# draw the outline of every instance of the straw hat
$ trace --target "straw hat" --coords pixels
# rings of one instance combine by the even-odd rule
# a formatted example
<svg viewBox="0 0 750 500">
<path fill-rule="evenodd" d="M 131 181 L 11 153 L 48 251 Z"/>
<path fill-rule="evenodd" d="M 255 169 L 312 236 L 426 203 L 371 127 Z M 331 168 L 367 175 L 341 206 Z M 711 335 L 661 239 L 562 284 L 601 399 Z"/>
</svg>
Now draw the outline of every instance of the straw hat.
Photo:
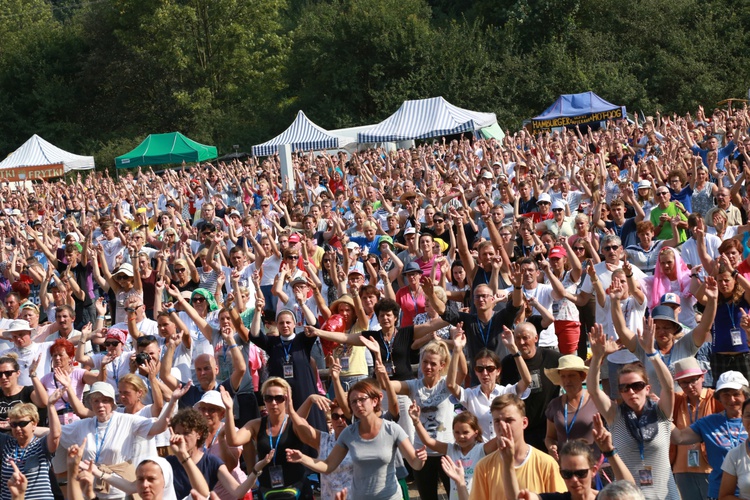
<svg viewBox="0 0 750 500">
<path fill-rule="evenodd" d="M 329 307 L 332 314 L 338 314 L 338 309 L 341 304 L 346 304 L 352 307 L 352 309 L 355 309 L 355 305 L 353 299 L 350 295 L 346 294 L 340 297 L 333 302 Z"/>
<path fill-rule="evenodd" d="M 585 374 L 588 374 L 589 367 L 585 366 L 584 361 L 576 355 L 564 355 L 558 359 L 558 368 L 544 369 L 545 374 L 552 383 L 559 386 L 561 383 L 559 372 L 564 370 L 575 371 L 579 371 Z"/>
</svg>

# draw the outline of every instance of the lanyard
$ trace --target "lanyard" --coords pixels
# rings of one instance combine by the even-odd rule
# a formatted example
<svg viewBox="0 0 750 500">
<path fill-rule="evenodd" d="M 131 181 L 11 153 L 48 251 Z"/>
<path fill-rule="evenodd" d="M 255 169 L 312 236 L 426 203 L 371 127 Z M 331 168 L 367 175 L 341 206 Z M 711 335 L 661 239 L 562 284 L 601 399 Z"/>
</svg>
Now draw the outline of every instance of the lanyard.
<svg viewBox="0 0 750 500">
<path fill-rule="evenodd" d="M 295 306 L 296 315 L 301 326 L 305 326 L 306 324 L 306 319 L 303 311 L 299 303 L 298 302 Z"/>
<path fill-rule="evenodd" d="M 671 361 L 671 359 L 674 349 L 674 345 L 670 348 L 669 355 L 669 356 L 665 358 L 665 357 L 662 353 L 660 348 L 655 344 L 657 351 L 667 367 L 667 369 L 670 365 Z"/>
<path fill-rule="evenodd" d="M 732 302 L 730 308 L 730 302 L 726 302 L 725 304 L 727 308 L 729 313 L 729 317 L 732 324 L 732 328 L 736 330 L 735 319 L 734 321 L 735 311 L 734 305 Z"/>
<path fill-rule="evenodd" d="M 740 436 L 743 428 L 741 423 L 739 426 L 730 425 L 729 418 L 725 409 L 725 415 L 727 431 L 727 436 L 730 443 L 730 450 L 740 444 L 741 440 Z M 736 433 L 733 436 L 732 431 L 736 429 Z"/>
<path fill-rule="evenodd" d="M 212 439 L 209 445 L 207 447 L 204 443 L 203 450 L 204 453 L 208 451 L 214 444 L 222 428 L 221 424 L 218 430 L 217 430 Z"/>
<path fill-rule="evenodd" d="M 381 338 L 385 346 L 386 350 L 386 361 L 390 361 L 392 352 L 393 344 L 395 340 L 395 338 L 397 334 L 397 329 L 394 333 L 390 341 L 391 342 L 386 341 L 382 330 L 381 329 L 380 334 Z"/>
<path fill-rule="evenodd" d="M 65 403 L 64 410 L 66 411 L 70 410 L 70 406 L 68 401 L 65 398 L 65 396 L 64 391 L 60 399 Z M 59 387 L 58 382 L 54 376 L 53 377 L 53 381 L 56 389 L 60 388 Z"/>
<path fill-rule="evenodd" d="M 487 325 L 486 330 L 483 328 L 481 320 L 477 319 L 477 327 L 479 330 L 482 341 L 484 346 L 488 347 L 489 338 L 491 331 L 491 327 L 493 318 L 491 317 Z"/>
<path fill-rule="evenodd" d="M 688 414 L 690 421 L 691 425 L 696 421 L 698 420 L 699 414 L 699 404 L 695 406 L 695 411 L 691 410 L 691 405 L 689 401 L 687 401 Z"/>
<path fill-rule="evenodd" d="M 293 341 L 289 341 L 288 343 L 282 340 L 280 342 L 285 354 L 285 359 L 287 363 L 288 363 L 290 359 L 290 355 Z"/>
<path fill-rule="evenodd" d="M 283 422 L 278 435 L 277 436 L 275 445 L 274 443 L 274 438 L 271 430 L 270 421 L 267 421 L 267 425 L 269 437 L 270 447 L 275 451 L 276 451 L 280 441 L 281 436 L 283 433 L 285 426 L 287 422 L 288 416 L 285 416 L 284 422 Z M 276 458 L 278 454 L 274 452 L 274 456 L 273 461 L 276 466 Z"/>
<path fill-rule="evenodd" d="M 112 366 L 113 378 L 115 382 L 115 388 L 119 387 L 119 365 L 120 363 L 116 360 L 119 358 L 115 358 L 112 362 L 111 364 Z"/>
<path fill-rule="evenodd" d="M 414 313 L 415 317 L 419 312 L 419 307 L 417 303 L 417 298 L 419 297 L 419 293 L 417 290 L 417 294 L 415 298 L 415 295 L 410 291 L 409 290 L 409 294 L 412 299 L 412 300 L 414 307 Z"/>
<path fill-rule="evenodd" d="M 566 436 L 566 440 L 570 440 L 570 435 L 571 433 L 578 414 L 582 406 L 583 401 L 585 398 L 585 394 L 582 394 L 577 408 L 570 423 L 568 425 L 568 406 L 567 401 L 564 407 L 565 428 Z"/>
<path fill-rule="evenodd" d="M 28 451 L 37 439 L 38 438 L 33 438 L 31 442 L 23 449 L 23 453 L 19 455 L 20 447 L 18 443 L 16 443 L 14 454 L 14 461 L 18 464 L 24 460 L 26 455 Z"/>
<path fill-rule="evenodd" d="M 109 428 L 111 424 L 114 419 L 114 414 L 112 414 L 108 422 L 103 435 L 101 441 L 99 440 L 98 425 L 98 421 L 94 417 L 94 426 L 95 448 L 95 464 L 100 464 L 100 457 Z"/>
</svg>

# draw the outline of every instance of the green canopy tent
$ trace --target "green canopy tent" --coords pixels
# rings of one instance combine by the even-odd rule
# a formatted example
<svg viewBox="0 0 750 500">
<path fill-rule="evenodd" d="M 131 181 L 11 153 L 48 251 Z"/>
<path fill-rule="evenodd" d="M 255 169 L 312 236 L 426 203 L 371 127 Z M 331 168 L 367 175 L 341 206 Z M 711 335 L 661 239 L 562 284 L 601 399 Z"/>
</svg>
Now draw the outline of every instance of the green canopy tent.
<svg viewBox="0 0 750 500">
<path fill-rule="evenodd" d="M 115 158 L 116 168 L 129 168 L 147 165 L 151 165 L 188 162 L 192 163 L 210 160 L 217 158 L 217 147 L 209 146 L 198 143 L 178 132 L 161 134 L 151 134 L 138 146 L 130 152 Z"/>
</svg>

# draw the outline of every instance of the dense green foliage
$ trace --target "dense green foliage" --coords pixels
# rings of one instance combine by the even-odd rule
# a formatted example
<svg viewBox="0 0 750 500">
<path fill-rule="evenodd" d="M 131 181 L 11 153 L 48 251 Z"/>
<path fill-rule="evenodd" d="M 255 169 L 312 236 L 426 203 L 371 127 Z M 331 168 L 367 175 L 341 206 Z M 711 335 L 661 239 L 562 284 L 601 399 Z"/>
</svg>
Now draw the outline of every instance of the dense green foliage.
<svg viewBox="0 0 750 500">
<path fill-rule="evenodd" d="M 456 105 L 497 113 L 502 127 L 513 128 L 544 109 L 558 94 L 593 90 L 606 99 L 634 110 L 686 112 L 703 103 L 709 108 L 722 98 L 744 96 L 750 83 L 750 4 L 737 0 L 652 0 L 627 3 L 611 0 L 502 0 L 484 3 L 452 0 L 0 0 L 0 155 L 8 153 L 35 132 L 70 151 L 97 155 L 98 164 L 111 165 L 113 156 L 126 152 L 148 133 L 178 130 L 201 142 L 216 144 L 224 153 L 237 143 L 244 150 L 282 131 L 300 108 L 321 127 L 332 128 L 373 123 L 391 114 L 404 99 L 442 95 Z"/>
</svg>

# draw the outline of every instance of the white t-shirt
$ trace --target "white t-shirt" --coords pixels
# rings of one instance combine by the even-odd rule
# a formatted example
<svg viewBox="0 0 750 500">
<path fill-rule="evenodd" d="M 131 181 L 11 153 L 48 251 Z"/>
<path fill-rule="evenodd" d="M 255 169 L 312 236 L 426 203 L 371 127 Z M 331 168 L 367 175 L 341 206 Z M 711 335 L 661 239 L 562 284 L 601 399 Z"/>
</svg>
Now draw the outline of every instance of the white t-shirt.
<svg viewBox="0 0 750 500">
<path fill-rule="evenodd" d="M 701 264 L 697 250 L 697 243 L 695 239 L 691 237 L 680 247 L 681 256 L 683 260 L 690 268 Z M 709 256 L 712 260 L 717 259 L 719 255 L 718 249 L 722 242 L 720 238 L 713 234 L 706 234 L 705 239 L 706 249 Z"/>
<path fill-rule="evenodd" d="M 643 330 L 643 320 L 647 306 L 649 300 L 645 299 L 641 305 L 631 296 L 621 302 L 620 306 L 624 316 L 626 325 L 632 332 L 636 333 Z M 638 361 L 637 357 L 627 349 L 621 349 L 607 356 L 607 359 L 613 363 L 625 364 Z M 605 309 L 609 312 L 608 317 L 608 323 L 602 325 L 606 335 L 613 340 L 617 340 L 617 336 L 612 322 L 611 309 L 611 300 L 609 296 L 605 296 Z"/>
<path fill-rule="evenodd" d="M 482 443 L 477 443 L 468 453 L 464 455 L 461 450 L 460 446 L 454 443 L 448 446 L 447 455 L 455 462 L 460 461 L 464 469 L 464 476 L 467 489 L 470 493 L 473 478 L 473 474 L 475 466 L 481 459 L 485 457 L 484 447 Z M 455 482 L 451 480 L 450 500 L 458 500 L 457 488 Z"/>
<path fill-rule="evenodd" d="M 739 498 L 746 499 L 750 499 L 750 458 L 747 451 L 746 445 L 744 442 L 739 445 L 731 449 L 726 455 L 722 464 L 722 471 L 737 477 L 737 486 L 740 494 Z"/>
<path fill-rule="evenodd" d="M 552 286 L 547 284 L 538 284 L 533 289 L 529 289 L 524 286 L 522 291 L 527 299 L 534 297 L 541 306 L 552 312 L 552 306 L 553 302 L 552 293 Z M 554 322 L 539 334 L 539 347 L 554 347 L 558 346 L 558 341 L 554 327 Z M 506 289 L 510 297 L 513 291 L 513 286 Z"/>
<path fill-rule="evenodd" d="M 18 380 L 19 385 L 24 386 L 31 386 L 32 382 L 29 376 L 29 367 L 35 360 L 37 356 L 41 356 L 39 364 L 37 368 L 37 372 L 40 376 L 51 371 L 50 363 L 51 361 L 49 350 L 53 342 L 49 341 L 41 343 L 36 343 L 32 342 L 29 346 L 23 349 L 19 349 L 15 346 L 0 353 L 0 357 L 9 353 L 14 353 L 18 355 L 18 362 L 20 369 L 20 374 Z"/>
<path fill-rule="evenodd" d="M 406 381 L 410 391 L 409 397 L 421 408 L 420 420 L 426 431 L 432 438 L 445 443 L 453 443 L 452 423 L 454 414 L 454 406 L 450 399 L 451 394 L 447 387 L 446 378 L 442 377 L 434 387 L 430 388 L 425 387 L 422 379 L 417 380 L 413 379 Z M 423 444 L 417 435 L 414 439 L 415 450 L 421 448 Z M 440 456 L 435 452 L 428 449 L 428 456 Z"/>
<path fill-rule="evenodd" d="M 459 402 L 469 411 L 476 416 L 482 432 L 483 440 L 486 442 L 494 438 L 495 434 L 490 407 L 492 402 L 496 397 L 507 394 L 517 394 L 518 387 L 517 384 L 502 385 L 497 384 L 488 398 L 483 392 L 480 385 L 470 388 L 464 388 L 459 386 Z M 531 389 L 527 387 L 523 394 L 520 395 L 521 399 L 525 399 L 530 395 Z"/>
<path fill-rule="evenodd" d="M 133 351 L 123 350 L 123 353 L 105 367 L 106 373 L 106 382 L 113 386 L 117 395 L 119 391 L 118 385 L 121 378 L 130 373 L 130 357 Z M 101 370 L 102 360 L 106 355 L 106 353 L 100 353 L 90 356 L 94 364 L 94 369 Z"/>
<path fill-rule="evenodd" d="M 155 321 L 145 317 L 144 319 L 136 324 L 137 329 L 144 335 L 149 335 L 157 337 L 161 346 L 163 343 L 163 339 L 159 336 L 158 329 L 158 323 Z M 132 337 L 129 334 L 125 344 L 125 349 L 130 350 L 134 350 L 135 344 Z M 116 328 L 128 333 L 128 326 L 127 322 L 120 322 L 112 326 L 112 328 Z"/>
<path fill-rule="evenodd" d="M 594 266 L 598 280 L 605 291 L 611 284 L 611 278 L 613 271 L 608 270 L 606 262 L 601 262 Z M 610 309 L 601 307 L 597 300 L 596 307 L 596 323 L 604 324 L 609 320 L 611 325 L 611 316 Z M 581 291 L 594 295 L 593 285 L 587 275 L 583 275 L 585 276 Z M 640 282 L 645 276 L 643 272 L 635 266 L 632 269 L 635 282 Z M 618 260 L 618 268 L 622 267 L 622 262 Z"/>
<path fill-rule="evenodd" d="M 246 287 L 249 292 L 248 302 L 245 304 L 245 308 L 254 308 L 256 299 L 255 291 L 255 287 L 252 282 L 252 275 L 255 269 L 254 265 L 248 265 L 240 271 L 239 284 L 242 287 Z M 229 288 L 231 286 L 231 275 L 234 269 L 229 267 L 221 266 L 225 276 L 225 282 Z"/>
</svg>

